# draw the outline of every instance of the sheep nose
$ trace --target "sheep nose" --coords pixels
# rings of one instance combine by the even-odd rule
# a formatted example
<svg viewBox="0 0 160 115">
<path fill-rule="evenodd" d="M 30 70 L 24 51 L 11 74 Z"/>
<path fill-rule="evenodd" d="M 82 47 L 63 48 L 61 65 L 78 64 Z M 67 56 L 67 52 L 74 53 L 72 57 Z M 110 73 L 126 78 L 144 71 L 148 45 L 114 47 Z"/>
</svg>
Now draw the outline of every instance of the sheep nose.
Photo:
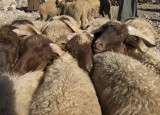
<svg viewBox="0 0 160 115">
<path fill-rule="evenodd" d="M 87 72 L 90 72 L 93 66 L 93 63 L 89 63 L 91 64 L 87 64 L 86 67 Z"/>
<path fill-rule="evenodd" d="M 96 48 L 98 49 L 102 49 L 103 47 L 103 41 L 101 39 L 97 39 L 99 40 L 96 40 L 95 45 Z"/>
</svg>

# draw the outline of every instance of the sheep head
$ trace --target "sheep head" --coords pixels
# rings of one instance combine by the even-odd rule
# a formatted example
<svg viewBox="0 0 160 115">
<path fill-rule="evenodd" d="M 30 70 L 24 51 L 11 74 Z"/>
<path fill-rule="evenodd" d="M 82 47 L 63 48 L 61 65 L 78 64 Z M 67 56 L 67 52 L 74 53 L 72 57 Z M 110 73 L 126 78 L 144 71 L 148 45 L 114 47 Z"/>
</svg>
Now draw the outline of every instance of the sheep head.
<svg viewBox="0 0 160 115">
<path fill-rule="evenodd" d="M 62 54 L 62 52 L 59 53 L 59 50 L 53 50 L 53 48 L 51 48 L 56 46 L 54 45 L 53 45 L 52 41 L 46 38 L 45 38 L 41 35 L 33 35 L 33 36 L 26 38 L 26 39 L 21 46 L 20 55 L 20 57 L 15 66 L 13 69 L 13 72 L 22 75 L 30 71 L 40 70 L 44 70 L 47 64 L 51 63 L 54 59 L 58 58 L 59 57 L 57 56 Z"/>
<path fill-rule="evenodd" d="M 93 36 L 90 34 L 86 32 L 85 33 L 75 34 L 72 35 L 74 36 L 70 35 L 68 38 L 68 43 L 66 45 L 66 50 L 76 59 L 77 59 L 79 66 L 88 72 L 90 72 L 93 66 L 93 55 L 91 47 L 91 43 L 93 39 Z"/>
<path fill-rule="evenodd" d="M 19 47 L 22 41 L 18 36 L 18 35 L 11 30 L 15 29 L 16 28 L 10 25 L 3 25 L 5 26 L 1 26 L 0 29 L 0 58 L 1 56 L 0 61 L 0 72 L 8 72 L 10 71 L 12 67 L 15 63 L 19 56 Z"/>
<path fill-rule="evenodd" d="M 143 34 L 136 30 L 134 27 L 128 26 L 119 22 L 112 22 L 110 21 L 101 27 L 96 31 L 94 33 L 95 37 L 92 44 L 93 48 L 93 51 L 96 53 L 107 51 L 111 51 L 123 53 L 126 53 L 127 49 L 127 47 L 132 47 L 132 49 L 138 49 L 141 53 L 144 52 L 140 47 L 139 40 L 139 39 L 143 41 L 145 45 L 149 47 L 149 46 L 153 46 L 146 37 L 143 36 Z"/>
<path fill-rule="evenodd" d="M 18 36 L 22 38 L 26 38 L 32 35 L 38 34 L 42 34 L 42 32 L 37 29 L 33 24 L 31 21 L 27 20 L 23 19 L 25 20 L 15 20 L 12 22 L 12 26 L 16 27 L 13 29 L 13 33 L 14 31 Z"/>
</svg>

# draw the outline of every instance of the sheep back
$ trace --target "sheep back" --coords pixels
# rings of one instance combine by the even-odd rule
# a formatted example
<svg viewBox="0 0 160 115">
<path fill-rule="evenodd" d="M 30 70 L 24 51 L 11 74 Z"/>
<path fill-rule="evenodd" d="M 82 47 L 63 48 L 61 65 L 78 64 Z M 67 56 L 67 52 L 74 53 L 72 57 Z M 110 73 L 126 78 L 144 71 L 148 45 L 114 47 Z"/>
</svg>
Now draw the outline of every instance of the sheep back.
<svg viewBox="0 0 160 115">
<path fill-rule="evenodd" d="M 51 24 L 43 31 L 43 35 L 44 33 L 47 37 L 48 38 L 54 42 L 58 40 L 57 39 L 70 33 L 72 33 L 72 29 L 68 27 L 65 23 L 59 20 L 55 20 L 49 23 Z"/>
<path fill-rule="evenodd" d="M 39 84 L 40 81 L 43 75 L 43 72 L 41 71 L 36 71 L 34 72 L 29 72 L 21 76 L 16 75 L 2 74 L 0 78 L 0 86 L 4 86 L 4 88 L 2 87 L 0 87 L 2 91 L 0 94 L 1 95 L 2 95 L 1 99 L 2 105 L 5 105 L 4 108 L 7 106 L 8 109 L 4 110 L 10 112 L 10 111 L 14 112 L 12 114 L 24 115 L 28 115 L 28 111 L 32 97 Z M 9 94 L 11 95 L 5 95 L 3 98 L 3 95 L 4 93 Z M 0 113 L 1 111 L 0 115 L 2 112 L 1 110 Z M 6 82 L 3 82 L 4 81 Z M 4 85 L 1 85 L 2 84 Z"/>
<path fill-rule="evenodd" d="M 71 16 L 72 17 L 77 21 L 78 25 L 83 27 L 84 29 L 86 25 L 87 27 L 88 21 L 87 16 L 88 4 L 85 3 L 88 1 L 80 1 L 78 2 L 68 2 L 63 5 L 63 7 L 62 14 Z"/>
<path fill-rule="evenodd" d="M 154 115 L 159 114 L 160 108 L 160 87 L 159 78 L 157 74 L 155 72 L 151 71 L 140 63 L 140 62 L 136 60 L 121 54 L 110 52 L 104 52 L 106 53 L 102 53 L 95 55 L 94 60 L 94 65 L 92 79 L 99 98 L 100 104 L 101 105 L 103 114 L 106 115 L 110 114 L 111 115 L 120 115 L 124 114 L 131 115 L 129 114 L 135 115 L 139 115 L 146 114 L 144 115 L 156 114 Z"/>
<path fill-rule="evenodd" d="M 86 115 L 100 115 L 101 113 L 100 106 L 99 106 L 97 97 L 92 83 L 87 73 L 85 72 L 81 69 L 79 68 L 77 63 L 70 54 L 66 53 L 63 54 L 63 55 L 56 60 L 54 62 L 47 70 L 45 73 L 45 78 L 43 83 L 34 96 L 31 107 L 31 114 L 34 115 Z"/>
<path fill-rule="evenodd" d="M 57 8 L 55 1 L 48 1 L 40 5 L 39 9 L 39 13 L 41 18 L 41 20 L 45 20 L 45 21 L 49 18 L 60 14 L 60 10 L 61 9 Z"/>
</svg>

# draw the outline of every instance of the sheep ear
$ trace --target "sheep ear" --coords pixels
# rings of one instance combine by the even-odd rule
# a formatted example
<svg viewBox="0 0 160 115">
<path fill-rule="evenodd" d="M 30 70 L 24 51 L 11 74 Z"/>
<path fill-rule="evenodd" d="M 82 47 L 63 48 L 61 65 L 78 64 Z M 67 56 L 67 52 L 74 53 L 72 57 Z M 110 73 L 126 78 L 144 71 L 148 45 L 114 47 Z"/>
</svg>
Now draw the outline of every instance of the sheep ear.
<svg viewBox="0 0 160 115">
<path fill-rule="evenodd" d="M 63 53 L 64 53 L 59 46 L 58 46 L 55 44 L 51 43 L 49 44 L 52 49 L 52 51 L 59 54 L 60 57 Z"/>
<path fill-rule="evenodd" d="M 143 34 L 138 30 L 135 28 L 131 26 L 127 26 L 128 32 L 131 36 L 132 35 L 139 37 L 137 38 L 141 38 L 144 43 L 147 47 L 152 47 L 156 46 L 155 41 L 153 40 L 148 39 L 148 37 Z"/>
<path fill-rule="evenodd" d="M 26 31 L 18 29 L 13 29 L 12 31 L 16 33 L 18 36 L 22 36 L 27 34 Z"/>
<path fill-rule="evenodd" d="M 124 43 L 127 45 L 129 45 L 137 49 L 142 53 L 144 53 L 144 51 L 142 51 L 142 50 L 132 37 L 128 37 L 130 38 L 125 39 Z"/>
</svg>

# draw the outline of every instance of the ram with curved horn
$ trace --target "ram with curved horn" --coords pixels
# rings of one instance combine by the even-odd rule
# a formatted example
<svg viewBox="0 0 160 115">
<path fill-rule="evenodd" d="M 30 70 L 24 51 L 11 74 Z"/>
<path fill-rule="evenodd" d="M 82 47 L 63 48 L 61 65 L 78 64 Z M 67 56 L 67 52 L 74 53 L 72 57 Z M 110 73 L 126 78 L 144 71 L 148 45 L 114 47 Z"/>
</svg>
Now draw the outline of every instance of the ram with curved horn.
<svg viewBox="0 0 160 115">
<path fill-rule="evenodd" d="M 54 42 L 58 40 L 57 39 L 63 36 L 65 36 L 71 33 L 83 32 L 84 30 L 79 29 L 79 27 L 76 21 L 72 17 L 64 15 L 60 16 L 57 16 L 52 18 L 51 21 L 47 22 L 41 29 L 42 33 L 45 35 Z"/>
</svg>

